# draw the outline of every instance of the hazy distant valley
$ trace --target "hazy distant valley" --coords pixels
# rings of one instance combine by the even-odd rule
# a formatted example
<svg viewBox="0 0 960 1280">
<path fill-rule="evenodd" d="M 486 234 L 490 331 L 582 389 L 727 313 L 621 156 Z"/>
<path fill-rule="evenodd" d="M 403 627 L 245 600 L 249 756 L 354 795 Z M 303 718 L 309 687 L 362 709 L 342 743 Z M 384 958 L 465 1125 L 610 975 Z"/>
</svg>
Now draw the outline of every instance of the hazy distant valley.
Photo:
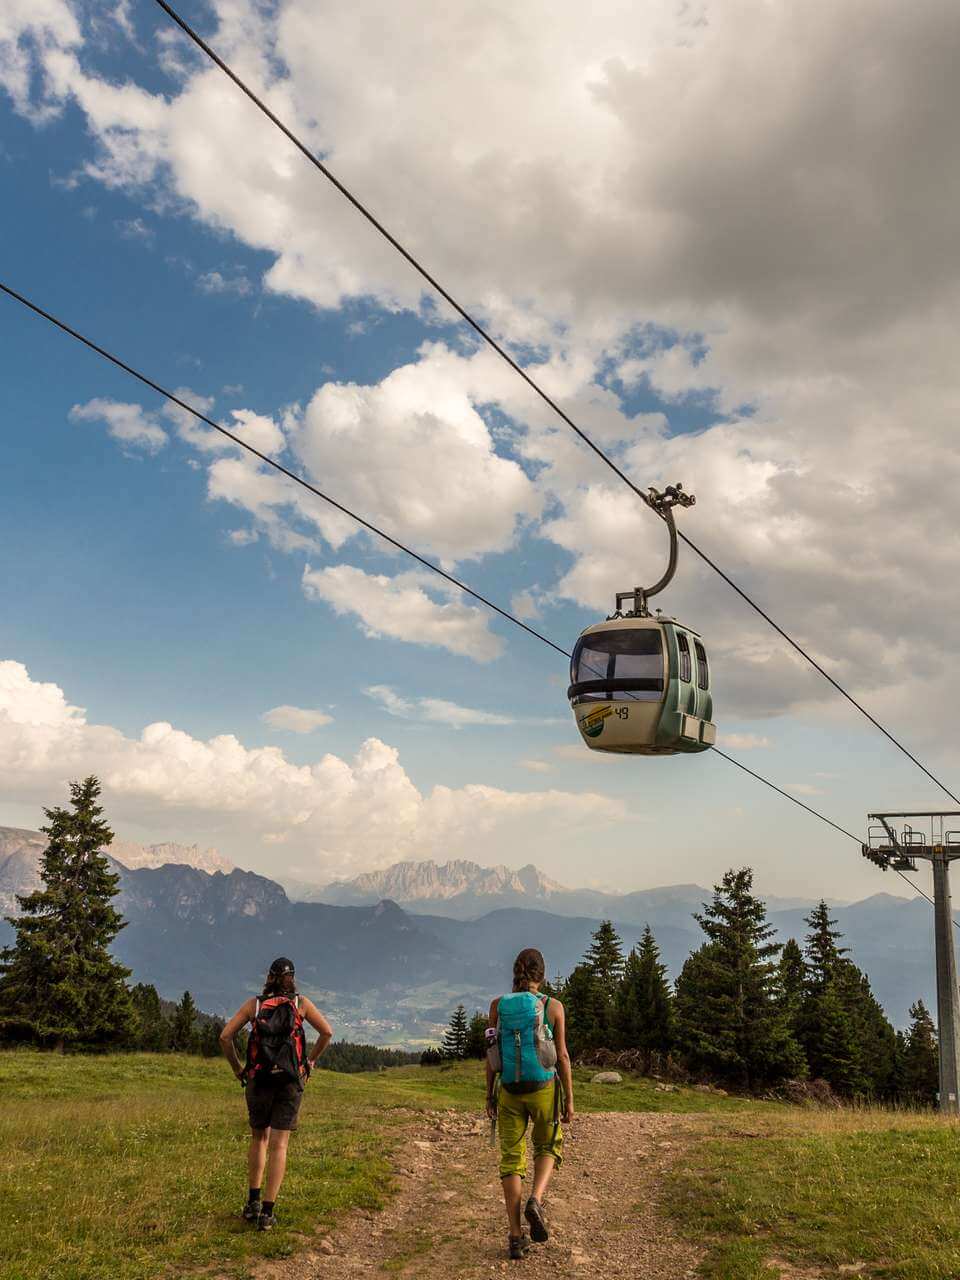
<svg viewBox="0 0 960 1280">
<path fill-rule="evenodd" d="M 175 845 L 140 846 L 118 841 L 110 849 L 122 881 L 118 905 L 128 923 L 113 948 L 137 980 L 153 982 L 164 997 L 176 998 L 188 988 L 207 1012 L 229 1013 L 258 986 L 271 959 L 280 952 L 294 956 L 302 988 L 329 1009 L 339 1036 L 384 1044 L 431 1043 L 457 1002 L 480 1008 L 509 983 L 511 958 L 523 946 L 536 945 L 544 952 L 550 973 L 568 973 L 580 959 L 600 918 L 613 919 L 628 948 L 649 922 L 673 975 L 703 937 L 692 915 L 709 895 L 709 889 L 694 885 L 667 886 L 619 895 L 563 888 L 529 865 L 517 871 L 465 862 L 409 862 L 321 888 L 288 885 L 234 867 L 216 851 Z M 905 1023 L 907 1006 L 920 995 L 933 1006 L 932 910 L 926 902 L 879 894 L 860 902 L 833 908 L 847 942 L 895 1024 Z M 44 837 L 38 833 L 0 827 L 0 911 L 15 912 L 15 895 L 35 887 Z M 814 901 L 768 898 L 771 919 L 781 938 L 804 935 L 803 918 Z M 12 939 L 12 926 L 0 922 L 0 944 Z"/>
</svg>

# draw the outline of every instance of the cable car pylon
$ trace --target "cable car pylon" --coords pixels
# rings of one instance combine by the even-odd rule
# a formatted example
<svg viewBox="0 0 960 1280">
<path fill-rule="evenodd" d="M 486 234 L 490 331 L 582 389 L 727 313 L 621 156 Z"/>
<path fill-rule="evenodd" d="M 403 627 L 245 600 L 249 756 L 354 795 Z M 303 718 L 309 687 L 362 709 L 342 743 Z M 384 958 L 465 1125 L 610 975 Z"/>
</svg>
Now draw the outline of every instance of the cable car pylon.
<svg viewBox="0 0 960 1280">
<path fill-rule="evenodd" d="M 960 811 L 938 812 L 875 813 L 868 815 L 868 841 L 862 845 L 863 856 L 884 870 L 891 868 L 898 871 L 915 870 L 917 857 L 930 861 L 933 868 L 939 1064 L 939 1110 L 947 1114 L 960 1114 L 960 1004 L 949 878 L 949 864 L 960 857 L 960 829 L 944 831 L 944 820 L 950 818 L 960 821 Z M 902 831 L 898 829 L 899 820 L 904 820 Z"/>
<path fill-rule="evenodd" d="M 579 636 L 572 655 L 568 696 L 582 739 L 589 749 L 623 754 L 664 755 L 705 751 L 716 743 L 709 661 L 701 635 L 658 610 L 652 615 L 647 601 L 668 586 L 677 572 L 678 538 L 673 508 L 694 506 L 695 496 L 685 493 L 680 482 L 661 491 L 650 488 L 648 502 L 667 525 L 669 536 L 669 561 L 665 572 L 654 585 L 616 593 L 616 609 L 606 620 L 587 627 Z M 632 602 L 632 608 L 624 611 L 625 603 Z"/>
</svg>

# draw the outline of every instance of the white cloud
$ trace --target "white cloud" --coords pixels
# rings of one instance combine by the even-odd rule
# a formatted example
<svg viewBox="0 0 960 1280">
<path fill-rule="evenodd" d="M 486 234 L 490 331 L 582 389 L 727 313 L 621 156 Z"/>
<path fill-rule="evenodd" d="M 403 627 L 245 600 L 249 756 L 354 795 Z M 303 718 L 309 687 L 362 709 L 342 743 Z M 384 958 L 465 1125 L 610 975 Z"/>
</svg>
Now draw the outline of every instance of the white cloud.
<svg viewBox="0 0 960 1280">
<path fill-rule="evenodd" d="M 209 294 L 223 294 L 244 297 L 252 293 L 253 287 L 249 280 L 241 270 L 227 276 L 218 271 L 211 270 L 198 276 L 196 282 L 198 288 L 201 292 Z"/>
<path fill-rule="evenodd" d="M 140 242 L 148 246 L 152 246 L 156 238 L 156 232 L 140 216 L 130 219 L 115 220 L 114 225 L 122 238 Z"/>
<path fill-rule="evenodd" d="M 377 685 L 368 687 L 365 692 L 381 704 L 390 714 L 404 718 L 444 724 L 454 728 L 469 726 L 505 726 L 518 724 L 516 717 L 464 707 L 446 700 L 433 698 L 406 699 L 388 686 Z"/>
<path fill-rule="evenodd" d="M 307 566 L 303 575 L 303 588 L 308 598 L 326 601 L 339 614 L 351 614 L 358 617 L 367 636 L 386 636 L 406 642 L 437 647 L 486 663 L 498 658 L 503 651 L 503 641 L 489 630 L 489 613 L 465 604 L 458 590 L 421 572 L 405 572 L 392 577 L 382 574 L 372 575 L 346 564 L 319 570 Z M 430 590 L 446 598 L 437 601 L 430 594 Z"/>
<path fill-rule="evenodd" d="M 76 47 L 81 41 L 80 29 L 67 0 L 6 0 L 0 10 L 0 85 L 10 96 L 16 110 L 39 124 L 48 120 L 62 108 L 62 95 L 56 92 L 46 71 L 47 60 L 56 54 Z"/>
<path fill-rule="evenodd" d="M 308 734 L 323 726 L 333 722 L 333 717 L 318 709 L 307 709 L 289 705 L 280 705 L 269 710 L 262 715 L 262 719 L 271 729 L 302 734 Z"/>
<path fill-rule="evenodd" d="M 814 797 L 824 794 L 821 789 L 807 783 L 786 783 L 782 789 L 800 797 Z"/>
<path fill-rule="evenodd" d="M 551 726 L 562 722 L 555 718 L 517 716 L 465 707 L 447 700 L 429 697 L 405 698 L 388 685 L 374 685 L 364 691 L 381 704 L 384 709 L 397 717 L 444 724 L 454 728 L 470 726 L 501 726 L 522 725 Z"/>
<path fill-rule="evenodd" d="M 727 748 L 744 751 L 769 748 L 771 744 L 769 737 L 752 733 L 729 732 L 719 734 L 718 745 L 722 748 Z"/>
<path fill-rule="evenodd" d="M 396 749 L 372 737 L 349 760 L 327 753 L 312 764 L 296 765 L 275 747 L 248 748 L 230 733 L 202 741 L 164 721 L 150 724 L 134 739 L 114 728 L 89 722 L 83 709 L 70 705 L 58 685 L 34 681 L 21 663 L 3 660 L 0 664 L 0 797 L 48 803 L 64 790 L 68 780 L 94 773 L 101 778 L 110 821 L 169 825 L 186 820 L 195 827 L 218 830 L 218 838 L 255 839 L 289 846 L 292 856 L 306 858 L 325 873 L 342 873 L 359 866 L 385 865 L 402 857 L 477 848 L 476 841 L 494 831 L 517 831 L 531 821 L 547 834 L 575 823 L 595 823 L 623 816 L 622 806 L 594 793 L 510 792 L 477 784 L 420 793 L 401 766 Z"/>
<path fill-rule="evenodd" d="M 328 382 L 315 392 L 291 441 L 308 472 L 349 507 L 365 515 L 425 553 L 433 553 L 448 563 L 510 548 L 519 523 L 538 515 L 541 500 L 535 487 L 518 463 L 496 453 L 488 428 L 463 384 L 458 362 L 444 346 L 426 346 L 415 363 L 404 365 L 373 386 Z"/>
<path fill-rule="evenodd" d="M 551 765 L 543 760 L 535 759 L 523 759 L 518 762 L 521 767 L 531 772 L 540 773 L 545 773 L 551 771 Z"/>
<path fill-rule="evenodd" d="M 156 416 L 145 411 L 139 405 L 102 398 L 95 398 L 84 404 L 71 407 L 69 417 L 72 422 L 104 422 L 110 435 L 123 444 L 143 449 L 154 454 L 168 442 L 167 432 L 157 423 Z"/>
<path fill-rule="evenodd" d="M 538 348 L 536 374 L 643 484 L 684 479 L 700 501 L 682 520 L 691 534 L 873 710 L 929 745 L 948 719 L 960 685 L 952 655 L 959 617 L 941 591 L 960 563 L 960 537 L 946 520 L 960 476 L 954 407 L 959 399 L 960 277 L 951 194 L 960 184 L 957 112 L 960 8 L 932 0 L 878 10 L 873 0 L 706 0 L 688 7 L 661 0 L 644 6 L 493 2 L 466 19 L 457 6 L 292 1 L 278 8 L 217 0 L 214 42 L 458 295 L 503 333 Z M 370 387 L 321 386 L 293 438 L 319 475 L 328 449 L 342 491 L 449 561 L 511 548 L 517 530 L 549 509 L 545 534 L 571 555 L 559 592 L 605 613 L 616 589 L 656 576 L 663 561 L 663 529 L 579 447 L 554 427 L 526 387 L 492 357 L 432 352 Z M 156 197 L 273 258 L 266 285 L 326 308 L 370 296 L 387 308 L 421 306 L 419 280 L 214 69 L 191 62 L 170 96 L 99 79 L 86 64 L 76 23 L 65 3 L 16 0 L 0 16 L 0 76 L 20 110 L 42 117 L 73 96 L 97 149 L 85 169 L 96 181 Z M 707 629 L 721 714 L 834 713 L 834 696 L 687 554 L 665 608 Z M 336 548 L 354 532 L 280 497 L 265 478 L 226 459 L 209 492 L 253 511 L 276 544 L 303 551 L 319 535 Z M 616 394 L 618 372 L 632 388 L 653 387 L 672 405 L 709 404 L 726 419 L 708 430 L 668 438 L 662 415 L 629 416 Z M 519 455 L 539 477 L 511 470 Z M 435 478 L 444 464 L 451 494 Z"/>
<path fill-rule="evenodd" d="M 259 540 L 259 535 L 256 530 L 244 529 L 233 529 L 227 535 L 229 540 L 233 545 L 240 546 L 250 545 Z"/>
</svg>

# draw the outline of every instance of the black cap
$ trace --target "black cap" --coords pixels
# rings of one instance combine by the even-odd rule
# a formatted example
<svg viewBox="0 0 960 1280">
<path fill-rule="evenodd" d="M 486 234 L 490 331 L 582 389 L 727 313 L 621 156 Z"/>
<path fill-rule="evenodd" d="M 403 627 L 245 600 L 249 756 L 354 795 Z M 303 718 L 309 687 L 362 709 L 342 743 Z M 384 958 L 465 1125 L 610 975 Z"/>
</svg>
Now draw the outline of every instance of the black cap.
<svg viewBox="0 0 960 1280">
<path fill-rule="evenodd" d="M 269 971 L 270 976 L 280 976 L 288 973 L 295 974 L 295 968 L 293 962 L 285 957 L 279 957 L 272 962 Z"/>
</svg>

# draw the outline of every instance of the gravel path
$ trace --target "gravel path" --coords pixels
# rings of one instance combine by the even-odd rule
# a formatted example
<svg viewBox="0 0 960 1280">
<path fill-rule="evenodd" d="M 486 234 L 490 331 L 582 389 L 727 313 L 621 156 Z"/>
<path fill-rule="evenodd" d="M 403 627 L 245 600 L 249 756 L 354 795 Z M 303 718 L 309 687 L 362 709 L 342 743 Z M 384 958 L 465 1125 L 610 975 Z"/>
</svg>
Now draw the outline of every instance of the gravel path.
<svg viewBox="0 0 960 1280">
<path fill-rule="evenodd" d="M 552 1237 L 545 1246 L 533 1246 L 522 1264 L 505 1260 L 506 1226 L 496 1168 L 496 1153 L 489 1144 L 487 1124 L 458 1113 L 437 1112 L 420 1119 L 400 1154 L 396 1170 L 397 1193 L 381 1213 L 352 1213 L 339 1229 L 288 1261 L 263 1266 L 257 1280 L 344 1280 L 388 1274 L 420 1280 L 462 1280 L 512 1272 L 528 1277 L 584 1276 L 596 1280 L 642 1277 L 646 1280 L 691 1280 L 699 1255 L 694 1247 L 679 1238 L 660 1208 L 659 1176 L 673 1161 L 691 1128 L 690 1118 L 664 1114 L 617 1113 L 589 1114 L 577 1119 L 567 1136 L 564 1168 L 556 1173 L 545 1206 Z"/>
</svg>

